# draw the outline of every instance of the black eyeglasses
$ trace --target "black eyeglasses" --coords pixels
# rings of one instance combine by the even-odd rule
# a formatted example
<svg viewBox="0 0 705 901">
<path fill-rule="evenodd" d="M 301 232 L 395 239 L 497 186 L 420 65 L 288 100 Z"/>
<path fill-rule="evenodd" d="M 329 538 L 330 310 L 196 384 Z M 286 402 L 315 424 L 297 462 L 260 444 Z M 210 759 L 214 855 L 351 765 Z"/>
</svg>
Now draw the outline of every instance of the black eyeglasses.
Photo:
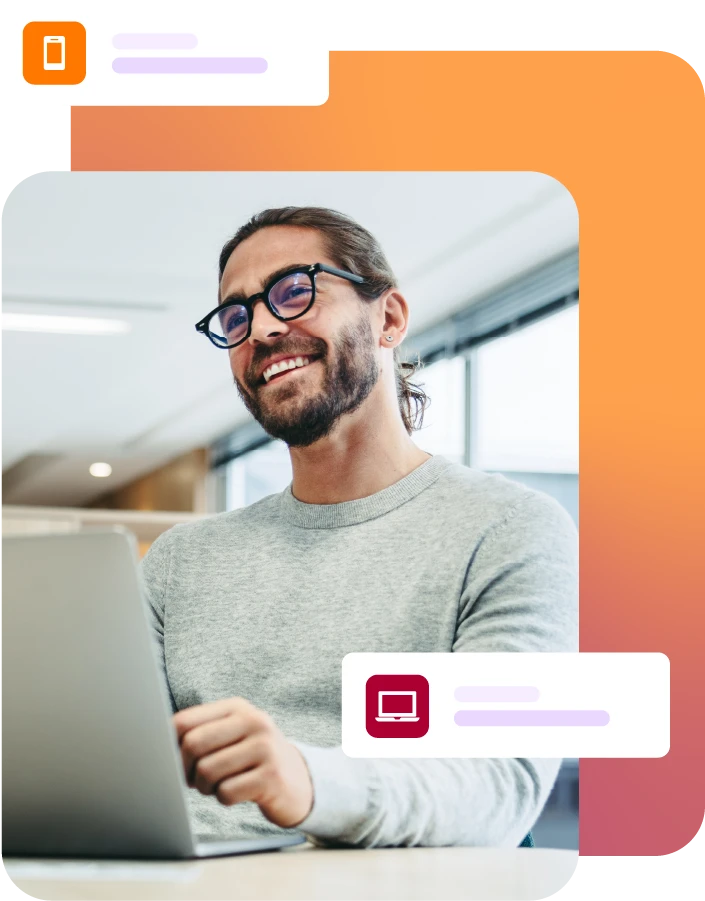
<svg viewBox="0 0 705 901">
<path fill-rule="evenodd" d="M 309 266 L 293 268 L 277 275 L 266 285 L 263 291 L 252 296 L 245 300 L 235 299 L 222 303 L 195 325 L 196 330 L 205 334 L 216 347 L 227 349 L 235 347 L 242 343 L 250 336 L 253 316 L 253 306 L 259 300 L 263 300 L 272 315 L 282 321 L 290 321 L 304 315 L 314 304 L 316 293 L 316 275 L 320 272 L 328 273 L 358 284 L 364 283 L 364 277 L 320 263 Z"/>
</svg>

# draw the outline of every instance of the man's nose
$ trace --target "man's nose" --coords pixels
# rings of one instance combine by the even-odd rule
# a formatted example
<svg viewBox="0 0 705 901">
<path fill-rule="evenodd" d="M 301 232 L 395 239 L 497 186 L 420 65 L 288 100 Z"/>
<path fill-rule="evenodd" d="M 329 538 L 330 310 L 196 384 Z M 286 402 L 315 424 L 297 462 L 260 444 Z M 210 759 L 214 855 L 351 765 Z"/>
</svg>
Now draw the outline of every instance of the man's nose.
<svg viewBox="0 0 705 901">
<path fill-rule="evenodd" d="M 289 333 L 289 327 L 288 323 L 281 321 L 274 316 L 263 301 L 259 300 L 254 305 L 252 312 L 252 326 L 250 336 L 248 340 L 251 344 L 255 344 L 273 340 Z"/>
</svg>

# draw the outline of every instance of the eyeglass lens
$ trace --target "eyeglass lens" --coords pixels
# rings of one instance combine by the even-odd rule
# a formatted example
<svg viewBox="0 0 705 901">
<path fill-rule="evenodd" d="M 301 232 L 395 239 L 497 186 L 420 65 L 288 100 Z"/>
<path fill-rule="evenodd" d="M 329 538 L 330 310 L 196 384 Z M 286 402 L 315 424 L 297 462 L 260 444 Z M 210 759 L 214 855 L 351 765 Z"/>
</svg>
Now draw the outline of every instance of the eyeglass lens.
<svg viewBox="0 0 705 901">
<path fill-rule="evenodd" d="M 283 319 L 290 319 L 302 314 L 310 304 L 313 292 L 312 277 L 307 273 L 298 272 L 285 276 L 273 285 L 269 293 L 269 301 L 275 313 Z M 236 344 L 244 340 L 247 335 L 249 324 L 249 314 L 246 307 L 240 304 L 227 307 L 212 317 L 209 323 L 209 332 L 216 342 L 225 346 Z"/>
</svg>

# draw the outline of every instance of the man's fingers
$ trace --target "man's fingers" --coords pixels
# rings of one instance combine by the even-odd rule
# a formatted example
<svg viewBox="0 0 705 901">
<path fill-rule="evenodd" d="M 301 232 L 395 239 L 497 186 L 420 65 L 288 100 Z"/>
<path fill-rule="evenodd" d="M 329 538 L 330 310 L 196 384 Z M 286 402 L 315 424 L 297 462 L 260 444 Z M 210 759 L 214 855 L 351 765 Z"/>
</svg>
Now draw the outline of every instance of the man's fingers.
<svg viewBox="0 0 705 901">
<path fill-rule="evenodd" d="M 215 793 L 218 800 L 224 805 L 231 805 L 245 801 L 257 801 L 262 795 L 266 788 L 266 773 L 263 767 L 256 767 L 236 776 L 224 779 L 217 787 Z"/>
<path fill-rule="evenodd" d="M 179 740 L 190 730 L 205 723 L 225 717 L 234 712 L 239 708 L 245 709 L 251 705 L 243 699 L 237 698 L 229 698 L 183 709 L 174 714 L 172 718 Z"/>
<path fill-rule="evenodd" d="M 181 756 L 188 784 L 193 784 L 193 769 L 199 760 L 219 750 L 242 740 L 248 733 L 248 724 L 245 718 L 234 715 L 229 715 L 192 728 L 183 735 L 180 744 Z"/>
<path fill-rule="evenodd" d="M 263 760 L 265 755 L 262 741 L 256 738 L 247 738 L 235 744 L 221 749 L 198 760 L 193 771 L 193 786 L 202 793 L 208 795 L 215 793 L 220 782 L 228 779 L 258 766 Z"/>
</svg>

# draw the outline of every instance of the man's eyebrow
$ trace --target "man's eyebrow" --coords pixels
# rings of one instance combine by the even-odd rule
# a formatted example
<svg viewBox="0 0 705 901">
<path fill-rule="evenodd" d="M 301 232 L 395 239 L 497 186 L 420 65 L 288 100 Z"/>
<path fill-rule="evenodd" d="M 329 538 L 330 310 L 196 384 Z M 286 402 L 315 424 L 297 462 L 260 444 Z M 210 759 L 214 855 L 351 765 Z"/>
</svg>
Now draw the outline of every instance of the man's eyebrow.
<svg viewBox="0 0 705 901">
<path fill-rule="evenodd" d="M 290 263 L 273 271 L 264 279 L 261 290 L 263 290 L 265 285 L 269 284 L 281 276 L 293 270 L 302 269 L 308 269 L 311 263 Z M 233 301 L 243 303 L 250 298 L 241 292 L 233 292 L 221 301 L 221 304 Z"/>
</svg>

